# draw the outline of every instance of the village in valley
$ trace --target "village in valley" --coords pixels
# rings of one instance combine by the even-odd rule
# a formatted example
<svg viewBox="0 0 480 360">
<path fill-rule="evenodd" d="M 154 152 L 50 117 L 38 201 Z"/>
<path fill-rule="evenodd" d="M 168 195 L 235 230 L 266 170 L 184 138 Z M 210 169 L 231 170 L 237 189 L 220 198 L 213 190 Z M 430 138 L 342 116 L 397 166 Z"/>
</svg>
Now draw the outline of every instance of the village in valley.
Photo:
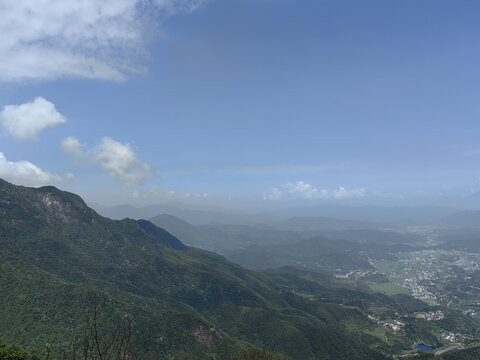
<svg viewBox="0 0 480 360">
<path fill-rule="evenodd" d="M 336 278 L 348 281 L 358 281 L 367 284 L 372 290 L 389 295 L 407 294 L 428 304 L 433 310 L 387 316 L 373 313 L 368 316 L 370 320 L 387 329 L 395 336 L 400 336 L 411 321 L 424 321 L 426 326 L 437 327 L 437 335 L 443 345 L 435 349 L 437 354 L 460 348 L 473 339 L 472 335 L 467 332 L 451 332 L 444 324 L 446 313 L 455 313 L 459 316 L 467 317 L 476 322 L 480 308 L 480 289 L 477 285 L 480 278 L 480 254 L 466 251 L 435 249 L 425 249 L 411 252 L 403 252 L 391 254 L 397 258 L 393 260 L 390 255 L 387 259 L 370 258 L 369 261 L 373 269 L 369 271 L 363 270 L 351 271 L 343 273 L 339 272 L 335 274 Z"/>
</svg>

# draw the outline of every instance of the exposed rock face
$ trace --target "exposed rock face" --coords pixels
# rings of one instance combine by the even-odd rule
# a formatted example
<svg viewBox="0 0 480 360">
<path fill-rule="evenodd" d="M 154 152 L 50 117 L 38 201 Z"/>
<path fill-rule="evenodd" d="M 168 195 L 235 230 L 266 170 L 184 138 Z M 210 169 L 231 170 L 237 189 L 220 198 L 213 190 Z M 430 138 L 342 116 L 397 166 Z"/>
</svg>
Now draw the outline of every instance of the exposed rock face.
<svg viewBox="0 0 480 360">
<path fill-rule="evenodd" d="M 197 341 L 203 345 L 207 347 L 211 347 L 215 342 L 217 340 L 221 340 L 222 336 L 219 331 L 213 328 L 208 329 L 202 325 L 199 325 L 192 330 L 192 333 Z"/>
<path fill-rule="evenodd" d="M 37 193 L 37 198 L 39 202 L 37 206 L 46 216 L 48 222 L 52 223 L 59 220 L 62 224 L 67 224 L 83 222 L 89 222 L 89 220 L 92 216 L 92 211 L 87 206 L 81 198 L 73 194 L 61 192 L 57 189 L 52 187 L 45 187 L 40 189 L 39 193 Z"/>
<path fill-rule="evenodd" d="M 51 218 L 59 219 L 66 224 L 70 223 L 70 218 L 68 215 L 71 211 L 72 204 L 64 202 L 61 198 L 51 193 L 47 193 L 43 194 L 38 194 L 38 197 L 44 208 L 47 214 L 47 220 L 54 220 Z"/>
</svg>

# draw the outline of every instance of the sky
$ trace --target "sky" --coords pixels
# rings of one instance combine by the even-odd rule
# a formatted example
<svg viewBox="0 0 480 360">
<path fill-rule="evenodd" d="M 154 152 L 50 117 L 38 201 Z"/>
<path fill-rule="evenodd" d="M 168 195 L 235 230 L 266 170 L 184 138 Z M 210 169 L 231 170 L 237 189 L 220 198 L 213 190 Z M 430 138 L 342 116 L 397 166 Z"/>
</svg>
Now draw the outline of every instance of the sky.
<svg viewBox="0 0 480 360">
<path fill-rule="evenodd" d="M 177 203 L 230 207 L 270 208 L 302 204 L 381 204 L 394 205 L 431 204 L 478 209 L 480 182 L 480 53 L 479 3 L 473 1 L 361 0 L 83 0 L 5 0 L 0 5 L 0 179 L 27 186 L 53 185 L 79 194 L 88 201 L 109 205 Z"/>
</svg>

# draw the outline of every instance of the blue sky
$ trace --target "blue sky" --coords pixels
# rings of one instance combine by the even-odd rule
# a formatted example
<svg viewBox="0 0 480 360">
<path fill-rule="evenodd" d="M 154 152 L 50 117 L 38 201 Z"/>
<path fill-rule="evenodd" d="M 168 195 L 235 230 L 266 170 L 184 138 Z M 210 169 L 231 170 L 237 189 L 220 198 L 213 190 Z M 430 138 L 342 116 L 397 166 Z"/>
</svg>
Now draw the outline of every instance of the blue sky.
<svg viewBox="0 0 480 360">
<path fill-rule="evenodd" d="M 280 205 L 322 203 L 442 204 L 461 207 L 475 207 L 480 175 L 479 66 L 480 4 L 471 1 L 211 0 L 132 0 L 84 1 L 34 0 L 18 2 L 8 0 L 0 6 L 0 144 L 0 176 L 14 183 L 37 186 L 51 183 L 94 201 L 110 204 L 131 203 L 193 202 L 204 205 L 273 207 Z"/>
</svg>

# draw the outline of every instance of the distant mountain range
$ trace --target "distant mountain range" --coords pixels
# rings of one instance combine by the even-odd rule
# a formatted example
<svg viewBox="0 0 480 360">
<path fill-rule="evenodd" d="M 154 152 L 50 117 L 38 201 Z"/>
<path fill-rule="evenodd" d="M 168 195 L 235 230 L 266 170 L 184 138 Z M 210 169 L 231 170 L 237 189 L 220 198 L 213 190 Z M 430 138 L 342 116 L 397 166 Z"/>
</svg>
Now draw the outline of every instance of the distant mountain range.
<svg viewBox="0 0 480 360">
<path fill-rule="evenodd" d="M 229 213 L 220 211 L 208 210 L 190 209 L 172 205 L 152 205 L 141 207 L 136 207 L 129 205 L 120 205 L 108 207 L 97 203 L 93 203 L 89 205 L 103 216 L 108 217 L 112 219 L 119 220 L 126 218 L 137 219 L 148 219 L 161 214 L 169 214 L 180 218 L 194 225 L 209 224 L 251 224 L 270 223 L 283 219 L 283 217 L 264 214 L 241 214 Z"/>
<path fill-rule="evenodd" d="M 289 243 L 308 238 L 308 234 L 302 234 L 292 231 L 277 230 L 274 226 L 258 225 L 249 226 L 247 225 L 218 224 L 200 225 L 193 225 L 173 215 L 162 214 L 149 219 L 156 225 L 165 229 L 173 234 L 187 244 L 207 250 L 216 252 L 223 255 L 227 255 L 233 251 L 245 248 L 254 244 L 276 244 Z"/>
<path fill-rule="evenodd" d="M 378 245 L 393 244 L 406 244 L 421 241 L 422 237 L 417 234 L 409 232 L 400 233 L 383 229 L 382 224 L 360 221 L 334 219 L 322 217 L 297 217 L 267 225 L 224 225 L 220 224 L 198 225 L 193 225 L 173 215 L 161 214 L 150 219 L 154 224 L 167 230 L 189 245 L 212 251 L 228 256 L 234 252 L 245 249 L 250 246 L 275 246 L 291 244 L 317 237 L 322 237 L 330 239 L 339 239 L 351 241 L 357 243 L 374 243 Z"/>
<path fill-rule="evenodd" d="M 319 205 L 311 207 L 293 208 L 261 213 L 243 213 L 227 212 L 222 210 L 200 209 L 191 209 L 181 205 L 153 205 L 141 207 L 136 207 L 129 205 L 121 205 L 109 207 L 100 204 L 92 203 L 91 206 L 103 216 L 118 220 L 126 218 L 139 219 L 147 219 L 163 214 L 174 215 L 194 225 L 217 224 L 252 225 L 266 224 L 271 225 L 294 218 L 299 219 L 318 219 L 317 224 L 322 220 L 325 227 L 346 228 L 366 228 L 392 226 L 423 225 L 431 225 L 438 224 L 440 220 L 457 212 L 453 208 L 434 206 L 402 207 L 392 207 L 368 205 L 362 206 L 330 205 Z"/>
</svg>

